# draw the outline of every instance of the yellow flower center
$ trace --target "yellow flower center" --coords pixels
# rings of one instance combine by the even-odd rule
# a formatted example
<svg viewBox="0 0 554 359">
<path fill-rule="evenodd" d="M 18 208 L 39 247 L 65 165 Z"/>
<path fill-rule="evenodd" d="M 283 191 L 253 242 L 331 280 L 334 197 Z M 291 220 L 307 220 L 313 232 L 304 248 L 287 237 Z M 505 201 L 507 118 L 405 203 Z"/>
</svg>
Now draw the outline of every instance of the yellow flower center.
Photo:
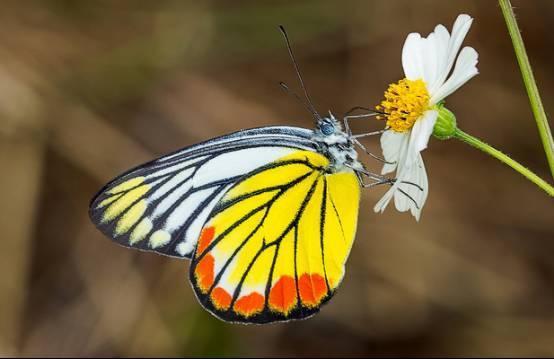
<svg viewBox="0 0 554 359">
<path fill-rule="evenodd" d="M 397 82 L 390 85 L 384 95 L 385 99 L 375 108 L 382 112 L 383 116 L 377 116 L 378 119 L 386 119 L 388 127 L 397 132 L 407 132 L 429 107 L 430 96 L 423 80 L 409 80 L 405 78 Z"/>
</svg>

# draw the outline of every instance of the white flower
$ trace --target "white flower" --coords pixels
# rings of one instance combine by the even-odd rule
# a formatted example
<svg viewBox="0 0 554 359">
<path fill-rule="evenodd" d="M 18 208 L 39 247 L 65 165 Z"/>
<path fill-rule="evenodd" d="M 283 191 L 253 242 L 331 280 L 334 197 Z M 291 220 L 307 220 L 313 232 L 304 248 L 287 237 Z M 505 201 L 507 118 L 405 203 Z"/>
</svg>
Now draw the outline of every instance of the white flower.
<svg viewBox="0 0 554 359">
<path fill-rule="evenodd" d="M 381 104 L 377 108 L 384 113 L 380 118 L 387 119 L 387 130 L 382 134 L 381 143 L 384 157 L 387 162 L 382 169 L 382 175 L 396 171 L 396 181 L 374 207 L 375 212 L 383 212 L 393 197 L 397 211 L 410 211 L 418 221 L 428 193 L 428 181 L 422 157 L 420 152 L 426 148 L 438 115 L 438 104 L 477 74 L 478 54 L 472 47 L 465 47 L 459 52 L 461 45 L 469 30 L 473 20 L 470 16 L 463 14 L 456 19 L 451 35 L 443 25 L 438 25 L 428 37 L 424 38 L 418 33 L 409 34 L 404 44 L 402 52 L 402 62 L 405 78 L 394 84 L 390 85 Z"/>
</svg>

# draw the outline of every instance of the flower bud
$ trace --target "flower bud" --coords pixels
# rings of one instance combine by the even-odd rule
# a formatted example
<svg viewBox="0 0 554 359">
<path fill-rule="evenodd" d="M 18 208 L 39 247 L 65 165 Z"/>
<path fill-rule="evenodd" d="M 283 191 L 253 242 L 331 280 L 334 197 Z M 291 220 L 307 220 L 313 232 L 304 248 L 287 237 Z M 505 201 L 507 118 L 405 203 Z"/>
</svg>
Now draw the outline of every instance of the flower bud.
<svg viewBox="0 0 554 359">
<path fill-rule="evenodd" d="M 441 140 L 445 140 L 449 139 L 454 136 L 455 132 L 457 128 L 455 115 L 449 110 L 441 104 L 437 108 L 439 114 L 437 120 L 433 129 L 433 135 L 437 138 Z"/>
</svg>

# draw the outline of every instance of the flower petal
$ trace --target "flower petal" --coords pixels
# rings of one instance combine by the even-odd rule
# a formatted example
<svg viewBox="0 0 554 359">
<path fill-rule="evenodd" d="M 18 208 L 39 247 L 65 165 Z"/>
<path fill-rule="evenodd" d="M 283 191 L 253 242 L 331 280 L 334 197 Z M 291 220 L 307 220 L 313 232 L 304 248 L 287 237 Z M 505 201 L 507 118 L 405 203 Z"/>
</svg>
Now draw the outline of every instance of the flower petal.
<svg viewBox="0 0 554 359">
<path fill-rule="evenodd" d="M 415 80 L 422 79 L 427 84 L 434 82 L 436 77 L 437 69 L 437 55 L 439 48 L 434 34 L 430 34 L 429 38 L 422 38 L 419 33 L 410 33 L 407 38 L 404 45 L 402 55 L 402 60 L 405 76 L 408 80 Z"/>
<path fill-rule="evenodd" d="M 456 63 L 455 69 L 450 77 L 432 96 L 430 100 L 431 106 L 439 102 L 451 94 L 473 77 L 478 74 L 477 64 L 478 62 L 478 54 L 476 50 L 471 47 L 464 47 L 460 53 Z"/>
<path fill-rule="evenodd" d="M 466 14 L 460 14 L 457 18 L 453 26 L 452 33 L 449 39 L 446 52 L 443 53 L 444 59 L 443 66 L 439 69 L 439 73 L 437 77 L 437 81 L 429 88 L 431 95 L 434 95 L 436 90 L 441 87 L 447 78 L 451 70 L 461 46 L 470 28 L 473 21 L 473 18 Z"/>
<path fill-rule="evenodd" d="M 408 140 L 404 142 L 404 146 L 399 150 L 399 155 L 397 169 L 397 178 L 400 174 L 404 168 L 408 168 L 412 166 L 416 162 L 417 156 L 419 152 L 416 148 L 415 145 L 414 137 L 412 136 L 413 129 L 407 133 Z M 416 123 L 420 121 L 418 120 Z"/>
<path fill-rule="evenodd" d="M 416 151 L 420 152 L 426 149 L 429 140 L 431 135 L 438 116 L 438 111 L 433 110 L 426 111 L 421 119 L 417 120 L 413 127 L 411 132 L 410 141 Z"/>
<path fill-rule="evenodd" d="M 374 212 L 377 213 L 383 213 L 386 208 L 391 200 L 394 196 L 395 191 L 396 193 L 396 188 L 392 187 L 391 187 L 376 204 L 374 207 Z"/>
<path fill-rule="evenodd" d="M 429 76 L 427 84 L 428 90 L 431 93 L 439 87 L 445 80 L 447 73 L 445 73 L 448 59 L 448 55 L 450 35 L 447 29 L 442 25 L 437 25 L 434 32 L 428 36 L 428 40 L 433 44 L 429 46 L 434 47 L 435 55 L 434 64 L 435 62 L 435 72 L 433 76 Z"/>
<path fill-rule="evenodd" d="M 422 78 L 425 82 L 427 86 L 435 81 L 437 70 L 437 58 L 438 50 L 436 47 L 436 36 L 433 32 L 426 38 L 422 38 L 422 44 L 421 48 L 422 52 L 423 70 L 423 74 Z"/>
<path fill-rule="evenodd" d="M 437 118 L 438 112 L 434 110 L 430 110 L 425 113 L 424 117 L 418 120 L 410 132 L 402 133 L 398 133 L 391 130 L 385 132 L 381 137 L 381 144 L 384 156 L 387 161 L 395 162 L 395 164 L 385 164 L 382 171 L 383 174 L 389 173 L 396 169 L 396 180 L 393 185 L 377 203 L 374 208 L 374 212 L 383 212 L 390 201 L 394 198 L 395 206 L 399 211 L 410 211 L 418 221 L 428 193 L 428 183 L 427 176 L 420 151 L 426 147 L 428 141 Z"/>
<path fill-rule="evenodd" d="M 451 68 L 453 63 L 460 48 L 464 40 L 468 33 L 473 21 L 472 17 L 466 14 L 460 14 L 457 18 L 453 26 L 452 32 L 449 44 L 449 51 L 448 58 L 449 68 Z"/>
<path fill-rule="evenodd" d="M 397 167 L 398 161 L 403 147 L 406 147 L 409 137 L 406 133 L 402 133 L 396 132 L 392 130 L 388 130 L 383 133 L 380 140 L 384 159 L 389 163 L 385 163 L 381 172 L 382 174 L 386 174 L 394 171 Z"/>
<path fill-rule="evenodd" d="M 421 155 L 419 152 L 416 156 L 416 161 L 414 165 L 404 170 L 397 179 L 398 186 L 394 194 L 395 206 L 398 211 L 402 212 L 410 210 L 411 213 L 418 221 L 420 217 L 421 212 L 427 198 L 428 192 L 428 180 L 423 160 Z"/>
<path fill-rule="evenodd" d="M 421 154 L 417 153 L 414 165 L 408 168 L 404 168 L 397 178 L 395 183 L 376 204 L 374 208 L 374 212 L 383 212 L 390 201 L 394 198 L 395 206 L 397 210 L 403 212 L 409 210 L 416 219 L 419 220 L 424 205 L 428 195 L 428 181 L 425 168 Z"/>
<path fill-rule="evenodd" d="M 410 33 L 407 37 L 404 44 L 402 52 L 402 63 L 404 71 L 405 77 L 410 80 L 415 80 L 423 78 L 423 60 L 421 55 L 422 39 L 420 33 Z"/>
</svg>

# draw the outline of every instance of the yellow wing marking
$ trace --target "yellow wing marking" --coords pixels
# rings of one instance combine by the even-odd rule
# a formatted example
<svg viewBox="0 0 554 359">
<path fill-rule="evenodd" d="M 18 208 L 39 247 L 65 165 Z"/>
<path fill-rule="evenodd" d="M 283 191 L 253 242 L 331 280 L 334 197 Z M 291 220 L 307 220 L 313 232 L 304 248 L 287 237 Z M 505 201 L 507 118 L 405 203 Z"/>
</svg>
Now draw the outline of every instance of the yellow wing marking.
<svg viewBox="0 0 554 359">
<path fill-rule="evenodd" d="M 103 200 L 97 205 L 96 209 L 99 209 L 106 206 L 119 198 L 123 195 L 123 193 L 119 193 L 115 195 L 113 195 Z"/>
<path fill-rule="evenodd" d="M 157 248 L 166 244 L 171 240 L 171 235 L 169 232 L 162 230 L 157 230 L 151 235 L 148 244 L 153 248 Z"/>
<path fill-rule="evenodd" d="M 143 218 L 139 224 L 135 227 L 130 236 L 130 244 L 133 245 L 139 242 L 145 238 L 153 228 L 153 224 L 151 220 L 148 218 Z"/>
<path fill-rule="evenodd" d="M 266 210 L 261 210 L 237 226 L 216 244 L 215 251 L 223 257 L 230 257 L 242 243 L 245 240 L 251 235 L 262 220 L 265 214 Z M 259 230 L 246 244 L 235 258 L 234 262 L 231 266 L 236 277 L 231 276 L 231 278 L 235 278 L 234 283 L 235 285 L 240 278 L 240 272 L 245 269 L 251 257 L 252 259 L 263 243 L 263 238 L 262 234 Z M 251 246 L 254 242 L 259 242 L 259 245 Z"/>
<path fill-rule="evenodd" d="M 264 295 L 265 288 L 274 257 L 275 253 L 275 246 L 270 246 L 261 253 L 255 261 L 244 280 L 243 287 L 249 288 L 248 287 L 252 288 L 261 287 L 261 292 L 260 294 Z"/>
<path fill-rule="evenodd" d="M 313 193 L 300 218 L 298 226 L 297 261 L 297 273 L 318 273 L 324 276 L 323 257 L 321 243 L 321 207 L 323 198 L 324 184 L 324 180 L 320 179 L 317 184 Z"/>
<path fill-rule="evenodd" d="M 318 153 L 309 151 L 295 151 L 288 155 L 280 158 L 275 162 L 284 162 L 292 160 L 304 160 L 308 161 L 311 165 L 315 167 L 326 168 L 328 167 L 330 163 L 328 159 L 324 156 Z"/>
<path fill-rule="evenodd" d="M 136 177 L 128 180 L 112 188 L 105 193 L 110 194 L 117 194 L 117 193 L 125 191 L 137 186 L 143 182 L 144 182 L 145 178 L 145 177 L 140 176 L 142 177 Z"/>
<path fill-rule="evenodd" d="M 129 190 L 108 206 L 103 215 L 103 222 L 107 222 L 112 220 L 119 215 L 135 202 L 143 196 L 150 190 L 150 186 L 148 184 L 144 184 L 135 187 L 131 186 L 123 186 L 126 188 L 134 188 Z M 128 182 L 125 182 L 115 187 L 117 188 L 124 185 Z M 136 183 L 135 179 L 127 181 Z"/>
<path fill-rule="evenodd" d="M 308 173 L 313 170 L 304 164 L 299 163 L 297 164 L 291 164 L 286 166 L 286 168 L 278 167 L 265 170 L 241 182 L 233 188 L 225 195 L 224 200 L 229 200 L 246 194 L 279 186 L 283 184 L 283 175 L 287 178 L 298 178 Z"/>
<path fill-rule="evenodd" d="M 282 236 L 287 228 L 293 221 L 298 214 L 306 195 L 314 183 L 320 175 L 316 170 L 305 179 L 291 188 L 273 202 L 266 219 L 264 223 L 269 224 L 264 226 L 265 239 L 268 244 L 273 242 Z"/>
<path fill-rule="evenodd" d="M 228 228 L 236 223 L 257 208 L 266 204 L 276 195 L 276 191 L 268 191 L 270 192 L 261 193 L 236 203 L 222 212 L 211 222 L 210 226 L 214 228 L 214 237 L 216 238 L 223 233 L 228 230 Z M 233 236 L 237 236 L 234 233 Z"/>
<path fill-rule="evenodd" d="M 118 235 L 125 233 L 140 219 L 146 210 L 147 206 L 146 200 L 142 199 L 136 203 L 126 211 L 118 222 L 115 229 L 115 234 Z"/>
<path fill-rule="evenodd" d="M 356 232 L 360 191 L 359 183 L 356 177 L 353 173 L 337 173 L 326 176 L 327 182 L 327 194 L 325 215 L 324 238 L 323 242 L 324 250 L 325 265 L 328 282 L 332 289 L 336 288 L 344 275 L 344 266 L 352 245 Z"/>
</svg>

